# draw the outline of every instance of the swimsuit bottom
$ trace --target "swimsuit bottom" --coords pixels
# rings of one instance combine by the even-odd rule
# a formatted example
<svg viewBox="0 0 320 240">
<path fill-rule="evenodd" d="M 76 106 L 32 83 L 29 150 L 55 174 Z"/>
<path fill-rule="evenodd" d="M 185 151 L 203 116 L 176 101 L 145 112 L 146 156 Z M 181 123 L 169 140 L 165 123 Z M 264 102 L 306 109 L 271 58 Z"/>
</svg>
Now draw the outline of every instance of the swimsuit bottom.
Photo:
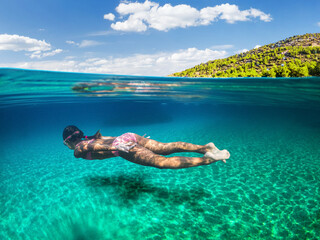
<svg viewBox="0 0 320 240">
<path fill-rule="evenodd" d="M 112 146 L 113 146 L 122 151 L 127 152 L 133 147 L 137 144 L 137 140 L 134 133 L 126 133 L 119 136 L 113 141 Z M 119 156 L 119 151 L 112 151 L 112 152 L 115 156 Z"/>
</svg>

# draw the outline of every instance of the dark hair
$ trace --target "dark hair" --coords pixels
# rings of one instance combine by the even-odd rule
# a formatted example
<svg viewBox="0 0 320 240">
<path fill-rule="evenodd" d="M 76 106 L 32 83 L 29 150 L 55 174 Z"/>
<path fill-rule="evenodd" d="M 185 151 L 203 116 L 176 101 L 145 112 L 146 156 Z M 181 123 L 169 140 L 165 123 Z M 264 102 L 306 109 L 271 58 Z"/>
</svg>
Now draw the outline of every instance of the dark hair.
<svg viewBox="0 0 320 240">
<path fill-rule="evenodd" d="M 82 138 L 84 137 L 84 133 L 77 127 L 73 125 L 70 125 L 66 127 L 65 128 L 63 132 L 63 140 L 64 140 L 69 136 L 73 134 L 74 132 L 79 131 L 79 133 L 74 135 L 72 138 L 72 139 L 77 138 Z"/>
</svg>

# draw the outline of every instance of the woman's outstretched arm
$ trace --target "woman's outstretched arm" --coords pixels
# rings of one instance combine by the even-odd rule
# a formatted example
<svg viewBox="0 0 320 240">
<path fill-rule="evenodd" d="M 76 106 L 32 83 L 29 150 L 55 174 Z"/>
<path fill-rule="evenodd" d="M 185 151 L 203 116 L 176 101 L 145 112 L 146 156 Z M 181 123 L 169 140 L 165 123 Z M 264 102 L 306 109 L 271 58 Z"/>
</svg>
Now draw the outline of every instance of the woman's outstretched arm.
<svg viewBox="0 0 320 240">
<path fill-rule="evenodd" d="M 117 149 L 110 144 L 107 144 L 100 140 L 96 140 L 93 142 L 83 142 L 78 145 L 75 149 L 74 152 L 74 156 L 77 158 L 82 158 L 89 159 L 88 155 L 89 156 L 99 156 L 94 158 L 95 159 L 103 159 L 103 157 L 107 158 L 113 156 L 112 151 L 116 151 Z M 89 157 L 92 158 L 94 157 Z"/>
</svg>

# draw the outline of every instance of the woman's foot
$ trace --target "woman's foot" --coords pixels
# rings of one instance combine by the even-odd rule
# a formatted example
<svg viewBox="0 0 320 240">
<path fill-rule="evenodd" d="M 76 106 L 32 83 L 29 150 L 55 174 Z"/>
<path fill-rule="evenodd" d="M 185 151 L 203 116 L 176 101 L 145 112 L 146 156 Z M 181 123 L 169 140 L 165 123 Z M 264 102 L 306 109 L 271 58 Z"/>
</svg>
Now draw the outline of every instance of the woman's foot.
<svg viewBox="0 0 320 240">
<path fill-rule="evenodd" d="M 211 151 L 220 150 L 214 145 L 215 144 L 211 142 L 205 145 L 209 151 Z"/>
<path fill-rule="evenodd" d="M 229 159 L 230 157 L 230 153 L 226 150 L 220 150 L 211 142 L 206 145 L 209 150 L 207 153 L 205 153 L 204 157 L 210 158 L 217 161 L 220 160 L 226 163 L 226 159 Z"/>
</svg>

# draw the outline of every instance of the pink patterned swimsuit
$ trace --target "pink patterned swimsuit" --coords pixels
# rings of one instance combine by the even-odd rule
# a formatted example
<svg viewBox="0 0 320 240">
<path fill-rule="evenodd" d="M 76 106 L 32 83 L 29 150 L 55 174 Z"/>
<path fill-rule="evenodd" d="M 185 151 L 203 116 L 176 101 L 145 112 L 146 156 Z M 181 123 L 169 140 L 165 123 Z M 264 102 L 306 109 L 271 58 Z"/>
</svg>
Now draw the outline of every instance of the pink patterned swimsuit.
<svg viewBox="0 0 320 240">
<path fill-rule="evenodd" d="M 116 147 L 121 150 L 124 149 L 123 151 L 127 152 L 128 150 L 129 149 L 136 145 L 137 141 L 137 140 L 134 133 L 132 133 L 128 132 L 128 133 L 123 134 L 114 139 L 112 146 Z M 119 156 L 119 151 L 112 151 L 112 152 L 115 156 Z"/>
</svg>

